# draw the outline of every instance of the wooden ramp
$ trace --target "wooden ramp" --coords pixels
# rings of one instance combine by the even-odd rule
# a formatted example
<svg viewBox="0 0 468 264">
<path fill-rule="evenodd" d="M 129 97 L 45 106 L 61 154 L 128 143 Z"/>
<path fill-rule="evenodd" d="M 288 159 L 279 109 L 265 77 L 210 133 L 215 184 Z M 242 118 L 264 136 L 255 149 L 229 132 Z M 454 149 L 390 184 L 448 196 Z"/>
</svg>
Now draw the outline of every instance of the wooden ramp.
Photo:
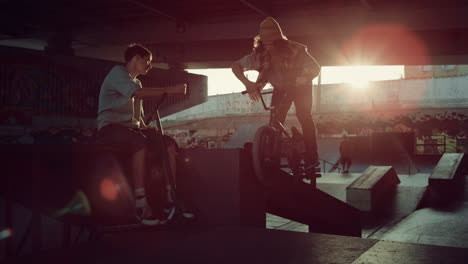
<svg viewBox="0 0 468 264">
<path fill-rule="evenodd" d="M 362 211 L 368 212 L 373 210 L 385 197 L 387 193 L 395 188 L 400 182 L 399 178 L 394 170 L 391 166 L 370 166 L 362 173 L 363 174 L 349 185 L 346 190 L 346 195 L 347 203 Z"/>
</svg>

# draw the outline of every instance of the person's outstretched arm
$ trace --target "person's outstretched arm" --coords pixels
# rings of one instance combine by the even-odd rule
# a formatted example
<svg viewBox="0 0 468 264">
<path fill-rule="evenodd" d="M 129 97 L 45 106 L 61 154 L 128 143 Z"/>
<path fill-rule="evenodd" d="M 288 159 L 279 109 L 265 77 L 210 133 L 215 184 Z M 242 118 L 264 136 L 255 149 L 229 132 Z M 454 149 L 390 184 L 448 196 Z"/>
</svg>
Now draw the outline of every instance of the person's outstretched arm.
<svg viewBox="0 0 468 264">
<path fill-rule="evenodd" d="M 149 87 L 138 89 L 134 94 L 134 96 L 141 99 L 145 99 L 154 97 L 159 96 L 165 93 L 170 94 L 182 94 L 180 95 L 186 94 L 187 85 L 185 83 L 181 83 L 173 86 L 163 87 Z"/>
</svg>

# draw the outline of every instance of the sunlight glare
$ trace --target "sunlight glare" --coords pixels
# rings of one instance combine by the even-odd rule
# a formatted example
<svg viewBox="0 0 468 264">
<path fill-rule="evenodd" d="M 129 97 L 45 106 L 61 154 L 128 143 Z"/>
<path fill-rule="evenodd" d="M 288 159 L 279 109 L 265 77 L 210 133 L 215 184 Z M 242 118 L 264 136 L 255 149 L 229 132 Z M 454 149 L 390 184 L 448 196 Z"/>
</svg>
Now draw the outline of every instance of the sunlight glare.
<svg viewBox="0 0 468 264">
<path fill-rule="evenodd" d="M 358 90 L 363 90 L 369 86 L 369 82 L 365 80 L 355 80 L 351 81 L 352 88 Z"/>
</svg>

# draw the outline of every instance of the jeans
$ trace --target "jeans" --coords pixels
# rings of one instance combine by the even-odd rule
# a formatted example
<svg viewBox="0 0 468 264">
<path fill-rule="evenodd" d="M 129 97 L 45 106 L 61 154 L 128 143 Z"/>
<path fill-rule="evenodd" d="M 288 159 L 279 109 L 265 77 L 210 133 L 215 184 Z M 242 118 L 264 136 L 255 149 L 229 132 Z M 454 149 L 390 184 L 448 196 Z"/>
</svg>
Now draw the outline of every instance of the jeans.
<svg viewBox="0 0 468 264">
<path fill-rule="evenodd" d="M 312 105 L 312 87 L 306 87 L 308 88 L 291 90 L 283 89 L 275 89 L 272 98 L 271 105 L 275 107 L 271 113 L 270 122 L 275 114 L 276 117 L 283 125 L 293 101 L 296 109 L 296 115 L 300 124 L 301 124 L 306 152 L 305 153 L 304 158 L 306 163 L 313 163 L 318 160 L 318 156 L 316 138 L 316 128 L 313 120 L 311 111 Z"/>
</svg>

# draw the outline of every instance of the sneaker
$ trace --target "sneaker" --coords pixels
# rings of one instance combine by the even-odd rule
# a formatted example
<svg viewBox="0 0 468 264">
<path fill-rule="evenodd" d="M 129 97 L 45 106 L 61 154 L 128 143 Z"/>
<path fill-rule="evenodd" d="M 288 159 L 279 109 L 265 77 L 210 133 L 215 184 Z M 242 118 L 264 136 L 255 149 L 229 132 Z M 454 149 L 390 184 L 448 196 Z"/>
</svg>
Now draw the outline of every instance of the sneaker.
<svg viewBox="0 0 468 264">
<path fill-rule="evenodd" d="M 182 213 L 181 215 L 186 219 L 193 219 L 195 218 L 195 214 L 185 209 L 182 209 Z"/>
<path fill-rule="evenodd" d="M 163 219 L 165 219 L 167 223 L 174 219 L 177 210 L 174 206 L 168 207 L 163 210 L 164 214 L 164 216 L 160 218 Z M 182 218 L 189 220 L 191 220 L 195 218 L 195 214 L 190 211 L 186 209 L 182 208 L 183 209 L 179 209 L 179 213 L 176 215 L 182 216 Z"/>
<path fill-rule="evenodd" d="M 153 214 L 151 208 L 148 206 L 143 209 L 138 210 L 137 213 L 137 218 L 140 223 L 144 225 L 152 226 L 163 225 L 167 224 L 167 221 L 161 217 L 158 217 Z"/>
<path fill-rule="evenodd" d="M 164 225 L 168 223 L 164 220 L 161 220 L 151 216 L 150 217 L 144 218 L 140 221 L 142 225 L 153 226 Z"/>
<path fill-rule="evenodd" d="M 305 161 L 304 164 L 304 169 L 305 171 L 309 171 L 316 170 L 314 171 L 320 170 L 320 162 L 317 160 L 311 162 Z"/>
<path fill-rule="evenodd" d="M 151 208 L 147 202 L 146 197 L 143 197 L 136 199 L 136 210 L 137 208 L 136 215 L 137 221 L 144 225 L 152 226 L 163 225 L 167 223 L 167 221 L 155 216 L 153 213 Z"/>
<path fill-rule="evenodd" d="M 165 219 L 166 222 L 168 222 L 172 220 L 175 214 L 176 210 L 177 209 L 173 206 L 166 208 L 163 209 L 163 211 L 164 215 L 160 218 Z"/>
<path fill-rule="evenodd" d="M 322 176 L 320 173 L 320 163 L 317 159 L 316 161 L 311 162 L 307 162 L 307 160 L 304 165 L 304 178 L 307 179 L 317 178 Z"/>
<path fill-rule="evenodd" d="M 315 168 L 320 167 L 320 162 L 319 160 L 315 160 L 310 162 L 309 161 L 305 161 L 305 166 L 303 167 L 308 168 Z"/>
</svg>

